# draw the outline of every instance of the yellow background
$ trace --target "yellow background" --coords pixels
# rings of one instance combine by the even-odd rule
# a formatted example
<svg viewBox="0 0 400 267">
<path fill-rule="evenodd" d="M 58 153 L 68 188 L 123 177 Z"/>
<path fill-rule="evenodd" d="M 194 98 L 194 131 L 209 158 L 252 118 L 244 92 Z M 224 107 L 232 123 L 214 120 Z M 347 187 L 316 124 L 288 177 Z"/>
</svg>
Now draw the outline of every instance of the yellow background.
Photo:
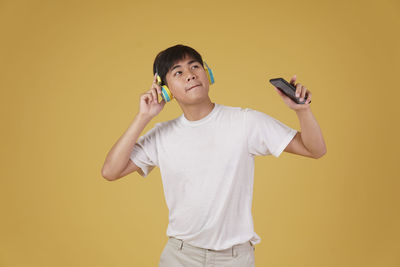
<svg viewBox="0 0 400 267">
<path fill-rule="evenodd" d="M 151 87 L 153 59 L 159 51 L 179 43 L 191 46 L 200 52 L 215 73 L 216 83 L 210 87 L 212 100 L 220 104 L 253 108 L 266 113 L 299 130 L 296 114 L 285 105 L 268 80 L 277 77 L 288 79 L 293 75 L 313 93 L 312 110 L 320 124 L 327 144 L 328 152 L 323 158 L 316 160 L 284 153 L 278 158 L 257 156 L 253 206 L 255 230 L 263 240 L 256 247 L 256 266 L 304 267 L 371 266 L 400 267 L 400 206 L 398 165 L 399 137 L 399 17 L 400 5 L 397 0 L 371 1 L 162 1 L 11 1 L 0 1 L 1 170 L 0 199 L 0 267 L 92 266 L 101 267 L 156 266 L 167 239 L 166 234 L 168 216 L 158 167 L 145 180 L 135 173 L 113 182 L 106 181 L 101 175 L 101 167 L 110 148 L 129 126 L 138 110 L 139 95 Z M 149 130 L 155 123 L 175 118 L 182 113 L 175 101 L 169 104 L 144 130 Z"/>
</svg>

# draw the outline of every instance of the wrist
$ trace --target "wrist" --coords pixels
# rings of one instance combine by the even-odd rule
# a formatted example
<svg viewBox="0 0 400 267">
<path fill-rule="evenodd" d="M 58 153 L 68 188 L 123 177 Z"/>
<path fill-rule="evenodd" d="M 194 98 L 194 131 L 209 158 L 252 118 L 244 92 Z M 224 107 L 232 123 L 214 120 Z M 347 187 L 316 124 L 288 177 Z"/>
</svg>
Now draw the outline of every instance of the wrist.
<svg viewBox="0 0 400 267">
<path fill-rule="evenodd" d="M 303 109 L 303 107 L 299 109 L 296 109 L 295 111 L 297 115 L 301 115 L 311 113 L 311 109 L 309 105 L 308 107 L 304 107 Z"/>
<path fill-rule="evenodd" d="M 146 123 L 146 124 L 151 121 L 153 117 L 150 115 L 142 113 L 138 113 L 135 117 L 135 120 L 137 120 L 141 122 Z"/>
</svg>

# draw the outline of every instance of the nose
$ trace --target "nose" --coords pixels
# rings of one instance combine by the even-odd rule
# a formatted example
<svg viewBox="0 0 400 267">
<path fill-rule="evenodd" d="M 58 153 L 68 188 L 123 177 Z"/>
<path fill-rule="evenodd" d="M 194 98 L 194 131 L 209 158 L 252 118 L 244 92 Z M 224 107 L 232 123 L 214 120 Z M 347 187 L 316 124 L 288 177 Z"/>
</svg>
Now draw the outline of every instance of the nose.
<svg viewBox="0 0 400 267">
<path fill-rule="evenodd" d="M 190 80 L 196 79 L 196 78 L 195 74 L 189 71 L 187 78 L 188 83 Z"/>
</svg>

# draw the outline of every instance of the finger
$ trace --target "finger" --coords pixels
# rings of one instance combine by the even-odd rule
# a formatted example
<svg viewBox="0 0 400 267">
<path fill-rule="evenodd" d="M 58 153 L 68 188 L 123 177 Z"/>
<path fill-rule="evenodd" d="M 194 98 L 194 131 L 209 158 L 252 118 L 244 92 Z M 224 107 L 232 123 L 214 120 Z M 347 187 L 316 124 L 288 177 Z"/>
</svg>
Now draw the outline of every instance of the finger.
<svg viewBox="0 0 400 267">
<path fill-rule="evenodd" d="M 276 87 L 274 87 L 274 88 L 280 96 L 281 96 L 285 95 L 280 91 L 282 90 L 280 90 Z"/>
<path fill-rule="evenodd" d="M 275 87 L 274 86 L 275 90 L 275 91 L 279 92 L 277 93 L 284 99 L 289 97 L 283 93 L 279 88 Z"/>
<path fill-rule="evenodd" d="M 307 90 L 305 86 L 302 86 L 300 98 L 299 100 L 302 101 L 305 99 L 306 91 Z"/>
<path fill-rule="evenodd" d="M 161 93 L 161 90 L 159 85 L 155 83 L 154 82 L 151 86 L 150 90 L 147 92 L 151 92 L 152 90 L 156 90 L 157 93 Z"/>
<path fill-rule="evenodd" d="M 150 90 L 146 93 L 147 98 L 149 101 L 150 102 L 154 101 L 153 100 L 153 96 Z"/>
<path fill-rule="evenodd" d="M 279 89 L 275 87 L 275 89 L 281 97 L 282 98 L 284 102 L 292 102 L 292 104 L 296 103 L 294 101 L 289 98 L 291 97 L 289 97 Z"/>
<path fill-rule="evenodd" d="M 148 93 L 146 93 L 148 97 L 150 102 L 152 102 L 154 97 L 152 91 L 153 89 L 152 88 L 148 91 L 146 92 Z"/>
<path fill-rule="evenodd" d="M 141 98 L 147 98 L 148 96 L 148 91 L 144 93 L 141 95 Z"/>
<path fill-rule="evenodd" d="M 311 99 L 312 95 L 310 91 L 308 91 L 307 94 L 307 101 L 306 102 L 307 104 L 311 102 Z"/>
<path fill-rule="evenodd" d="M 156 83 L 157 79 L 157 75 L 158 75 L 156 72 L 153 78 L 153 83 Z"/>
<path fill-rule="evenodd" d="M 163 98 L 160 102 L 161 107 L 163 108 L 166 103 L 166 102 Z"/>
<path fill-rule="evenodd" d="M 296 97 L 299 97 L 301 93 L 301 88 L 302 86 L 299 82 L 296 86 L 296 94 L 295 92 Z"/>
<path fill-rule="evenodd" d="M 141 96 L 141 100 L 145 102 L 146 103 L 150 102 L 149 101 L 149 95 L 148 94 L 144 94 Z"/>
<path fill-rule="evenodd" d="M 161 87 L 157 82 L 153 82 L 153 85 L 152 83 L 151 89 L 153 89 L 154 88 L 158 94 L 161 94 Z"/>
<path fill-rule="evenodd" d="M 161 94 L 162 90 L 161 91 L 161 86 L 157 84 L 156 87 L 157 93 L 160 94 Z"/>
<path fill-rule="evenodd" d="M 158 104 L 157 90 L 156 88 L 153 88 L 151 91 L 153 98 L 153 100 L 157 102 Z"/>
<path fill-rule="evenodd" d="M 293 84 L 294 86 L 297 76 L 295 75 L 291 78 L 290 83 L 291 84 Z"/>
</svg>

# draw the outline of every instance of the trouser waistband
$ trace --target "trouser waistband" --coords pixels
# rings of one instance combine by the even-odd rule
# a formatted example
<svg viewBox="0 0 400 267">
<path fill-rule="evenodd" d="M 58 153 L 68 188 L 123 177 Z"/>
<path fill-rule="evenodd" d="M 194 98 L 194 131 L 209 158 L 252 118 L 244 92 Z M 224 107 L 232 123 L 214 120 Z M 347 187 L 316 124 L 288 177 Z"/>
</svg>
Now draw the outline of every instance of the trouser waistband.
<svg viewBox="0 0 400 267">
<path fill-rule="evenodd" d="M 202 251 L 214 252 L 222 254 L 228 254 L 232 253 L 233 256 L 235 250 L 247 249 L 252 246 L 253 250 L 255 250 L 255 246 L 249 241 L 244 243 L 235 245 L 229 248 L 223 250 L 219 250 L 207 249 L 198 247 L 191 245 L 184 241 L 180 239 L 178 239 L 174 237 L 169 237 L 168 243 L 169 242 L 172 244 L 177 248 L 181 250 L 185 247 L 185 248 L 189 248 L 193 250 Z"/>
</svg>

